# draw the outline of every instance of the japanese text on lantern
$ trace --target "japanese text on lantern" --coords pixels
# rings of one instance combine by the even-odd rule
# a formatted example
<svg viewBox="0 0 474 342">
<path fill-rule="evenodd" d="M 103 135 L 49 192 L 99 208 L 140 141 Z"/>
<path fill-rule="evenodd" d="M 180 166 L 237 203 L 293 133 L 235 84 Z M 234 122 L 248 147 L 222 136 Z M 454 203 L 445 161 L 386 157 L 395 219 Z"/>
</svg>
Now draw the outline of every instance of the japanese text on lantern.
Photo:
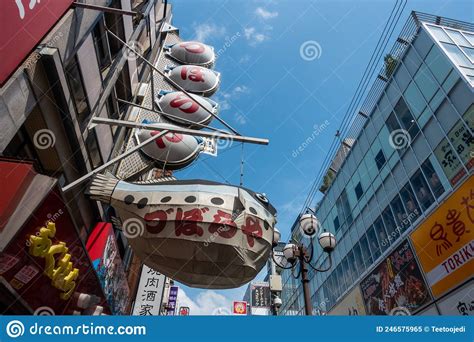
<svg viewBox="0 0 474 342">
<path fill-rule="evenodd" d="M 48 222 L 46 227 L 42 227 L 36 235 L 30 235 L 29 240 L 29 252 L 32 256 L 44 258 L 45 262 L 44 270 L 44 274 L 51 279 L 52 286 L 62 291 L 60 298 L 67 301 L 71 296 L 76 286 L 75 280 L 79 277 L 79 270 L 73 267 L 73 263 L 71 261 L 71 256 L 68 252 L 68 249 L 63 241 L 53 245 L 51 238 L 55 238 L 56 230 L 55 222 Z"/>
</svg>

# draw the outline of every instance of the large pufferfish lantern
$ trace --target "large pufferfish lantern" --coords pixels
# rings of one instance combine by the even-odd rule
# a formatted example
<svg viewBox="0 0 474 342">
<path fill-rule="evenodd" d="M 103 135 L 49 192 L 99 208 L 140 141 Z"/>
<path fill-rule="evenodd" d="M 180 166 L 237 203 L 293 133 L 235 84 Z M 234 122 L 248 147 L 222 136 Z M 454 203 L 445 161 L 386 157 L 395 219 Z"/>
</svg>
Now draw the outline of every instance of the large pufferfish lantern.
<svg viewBox="0 0 474 342">
<path fill-rule="evenodd" d="M 258 194 L 246 188 L 203 180 L 176 180 L 172 178 L 162 181 L 157 180 L 139 183 L 131 183 L 119 180 L 110 175 L 95 175 L 89 187 L 88 193 L 92 198 L 113 206 L 122 221 L 122 229 L 134 251 L 143 263 L 171 278 L 192 287 L 215 289 L 236 288 L 254 279 L 268 260 L 272 246 L 274 229 L 276 222 L 276 211 L 263 194 Z"/>
</svg>

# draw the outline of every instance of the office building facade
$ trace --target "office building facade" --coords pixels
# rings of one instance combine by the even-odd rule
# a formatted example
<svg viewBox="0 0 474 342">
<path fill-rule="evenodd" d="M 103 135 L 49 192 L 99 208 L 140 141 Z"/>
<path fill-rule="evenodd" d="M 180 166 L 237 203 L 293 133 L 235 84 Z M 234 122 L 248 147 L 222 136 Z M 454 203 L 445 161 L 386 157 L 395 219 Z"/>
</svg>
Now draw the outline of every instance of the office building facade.
<svg viewBox="0 0 474 342">
<path fill-rule="evenodd" d="M 473 170 L 474 160 L 473 132 L 474 128 L 474 25 L 441 17 L 412 12 L 394 46 L 385 56 L 385 63 L 346 134 L 340 137 L 340 146 L 333 159 L 344 155 L 344 159 L 335 166 L 328 163 L 322 173 L 320 190 L 324 195 L 315 208 L 315 213 L 323 228 L 335 234 L 338 244 L 332 255 L 333 267 L 326 273 L 309 273 L 312 294 L 313 314 L 346 315 L 373 315 L 424 314 L 461 315 L 474 314 L 468 295 L 473 288 L 474 186 Z M 301 280 L 293 278 L 290 270 L 283 270 L 282 276 L 283 285 L 281 315 L 304 315 L 304 300 Z M 308 244 L 309 239 L 302 236 L 296 221 L 292 229 L 292 239 Z M 328 262 L 325 254 L 319 251 L 316 257 L 318 264 Z"/>
</svg>

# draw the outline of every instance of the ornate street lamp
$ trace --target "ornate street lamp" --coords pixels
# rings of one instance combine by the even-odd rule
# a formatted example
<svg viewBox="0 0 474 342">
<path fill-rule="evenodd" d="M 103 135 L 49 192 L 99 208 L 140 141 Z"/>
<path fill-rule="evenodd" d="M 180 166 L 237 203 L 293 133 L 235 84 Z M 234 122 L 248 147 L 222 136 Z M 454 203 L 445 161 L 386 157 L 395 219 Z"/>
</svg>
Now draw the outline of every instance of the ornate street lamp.
<svg viewBox="0 0 474 342">
<path fill-rule="evenodd" d="M 312 260 L 314 255 L 313 236 L 317 234 L 320 229 L 320 224 L 316 217 L 312 214 L 305 214 L 300 217 L 299 222 L 301 228 L 304 234 L 310 238 L 309 250 L 301 243 L 295 244 L 290 242 L 283 248 L 283 254 L 289 266 L 281 265 L 275 258 L 272 251 L 272 259 L 278 266 L 284 269 L 295 269 L 299 261 L 299 271 L 296 276 L 291 272 L 296 279 L 301 275 L 301 279 L 304 293 L 305 311 L 306 315 L 312 315 L 312 307 L 307 265 L 316 272 L 327 272 L 332 266 L 331 252 L 336 248 L 336 238 L 331 232 L 324 231 L 319 235 L 318 240 L 320 245 L 324 252 L 328 254 L 329 264 L 326 269 L 320 268 L 312 265 Z M 277 246 L 280 236 L 280 232 L 275 229 L 273 245 Z"/>
</svg>

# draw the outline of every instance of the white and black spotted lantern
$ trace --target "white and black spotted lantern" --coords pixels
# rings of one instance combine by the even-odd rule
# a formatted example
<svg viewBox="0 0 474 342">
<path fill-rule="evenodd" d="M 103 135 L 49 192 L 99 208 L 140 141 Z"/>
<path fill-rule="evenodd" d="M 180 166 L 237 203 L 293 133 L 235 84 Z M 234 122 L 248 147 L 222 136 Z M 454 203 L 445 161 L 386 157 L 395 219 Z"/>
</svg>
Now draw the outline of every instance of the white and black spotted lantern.
<svg viewBox="0 0 474 342">
<path fill-rule="evenodd" d="M 219 106 L 216 102 L 198 95 L 192 94 L 190 98 L 180 91 L 161 91 L 156 98 L 156 102 L 162 112 L 170 115 L 165 118 L 184 127 L 200 129 L 204 125 L 209 124 L 212 120 L 214 115 L 218 115 Z"/>
<path fill-rule="evenodd" d="M 166 169 L 173 170 L 184 168 L 193 162 L 199 155 L 202 149 L 202 141 L 194 136 L 177 133 L 169 132 L 141 148 L 141 151 L 150 158 L 159 166 L 165 166 Z M 153 130 L 139 129 L 134 133 L 138 143 L 142 142 L 161 132 L 160 130 Z M 172 128 L 177 126 L 168 124 L 161 124 L 163 126 Z M 143 123 L 150 124 L 151 122 L 145 120 Z"/>
<path fill-rule="evenodd" d="M 170 80 L 180 86 L 186 91 L 196 94 L 208 97 L 216 92 L 220 83 L 220 73 L 214 71 L 200 66 L 190 65 L 183 65 L 166 69 L 165 73 Z"/>
<path fill-rule="evenodd" d="M 310 214 L 305 214 L 300 217 L 299 221 L 300 227 L 305 235 L 309 237 L 313 236 L 319 232 L 320 226 L 319 220 L 314 215 Z"/>
<path fill-rule="evenodd" d="M 121 181 L 110 176 L 98 175 L 93 180 L 89 188 L 89 194 L 95 199 L 112 205 L 123 222 L 122 227 L 124 233 L 137 256 L 148 266 L 180 282 L 192 287 L 216 289 L 236 288 L 252 280 L 268 261 L 273 241 L 276 211 L 270 203 L 265 203 L 253 192 L 245 188 L 201 180 L 165 181 L 154 184 L 140 184 Z"/>
<path fill-rule="evenodd" d="M 169 45 L 164 47 L 165 53 L 172 58 L 182 64 L 189 64 L 201 66 L 209 68 L 213 66 L 216 58 L 213 47 L 196 41 L 185 41 L 171 45 Z"/>
</svg>

